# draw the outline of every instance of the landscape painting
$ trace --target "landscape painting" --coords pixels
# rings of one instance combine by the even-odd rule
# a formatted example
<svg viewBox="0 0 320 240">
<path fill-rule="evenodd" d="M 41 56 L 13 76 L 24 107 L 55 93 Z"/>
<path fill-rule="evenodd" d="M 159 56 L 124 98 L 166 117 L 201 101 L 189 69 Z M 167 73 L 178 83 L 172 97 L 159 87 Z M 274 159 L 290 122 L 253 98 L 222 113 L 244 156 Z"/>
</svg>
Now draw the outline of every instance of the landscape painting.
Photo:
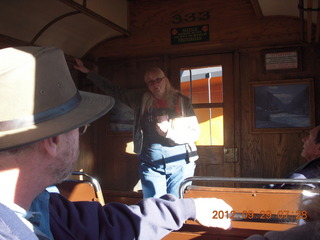
<svg viewBox="0 0 320 240">
<path fill-rule="evenodd" d="M 308 129 L 312 127 L 314 123 L 313 84 L 312 79 L 305 79 L 301 80 L 282 81 L 274 82 L 265 82 L 253 83 L 251 88 L 253 107 L 253 114 L 252 118 L 253 122 L 253 131 L 259 132 L 282 131 L 292 131 L 300 129 Z"/>
</svg>

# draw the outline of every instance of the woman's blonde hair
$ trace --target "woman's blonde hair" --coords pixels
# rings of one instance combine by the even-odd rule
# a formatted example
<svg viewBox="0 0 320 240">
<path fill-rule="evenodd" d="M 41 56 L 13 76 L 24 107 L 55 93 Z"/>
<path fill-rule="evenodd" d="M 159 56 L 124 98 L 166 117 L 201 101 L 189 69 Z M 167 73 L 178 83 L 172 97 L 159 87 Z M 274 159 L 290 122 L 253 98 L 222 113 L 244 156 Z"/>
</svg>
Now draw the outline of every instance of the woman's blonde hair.
<svg viewBox="0 0 320 240">
<path fill-rule="evenodd" d="M 152 67 L 146 71 L 144 76 L 144 80 L 147 81 L 149 80 L 149 75 L 152 73 L 156 73 L 165 77 L 163 80 L 166 81 L 165 92 L 163 101 L 164 100 L 168 105 L 168 107 L 172 107 L 176 104 L 178 97 L 179 90 L 174 89 L 169 80 L 163 71 L 158 67 Z M 146 109 L 150 111 L 154 107 L 155 103 L 155 98 L 152 94 L 151 92 L 147 92 L 145 96 L 146 98 L 145 105 Z"/>
</svg>

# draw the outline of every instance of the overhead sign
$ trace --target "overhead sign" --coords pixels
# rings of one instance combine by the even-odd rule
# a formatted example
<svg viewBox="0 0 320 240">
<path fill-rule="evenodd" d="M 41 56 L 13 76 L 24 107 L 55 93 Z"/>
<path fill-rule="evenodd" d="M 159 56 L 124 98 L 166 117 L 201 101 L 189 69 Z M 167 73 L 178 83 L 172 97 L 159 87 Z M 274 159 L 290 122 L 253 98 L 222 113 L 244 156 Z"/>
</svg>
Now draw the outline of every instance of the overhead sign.
<svg viewBox="0 0 320 240">
<path fill-rule="evenodd" d="M 171 44 L 173 45 L 177 44 L 192 43 L 196 42 L 209 41 L 209 26 L 210 25 L 207 24 L 203 25 L 193 26 L 187 27 L 175 28 L 171 29 Z"/>
</svg>

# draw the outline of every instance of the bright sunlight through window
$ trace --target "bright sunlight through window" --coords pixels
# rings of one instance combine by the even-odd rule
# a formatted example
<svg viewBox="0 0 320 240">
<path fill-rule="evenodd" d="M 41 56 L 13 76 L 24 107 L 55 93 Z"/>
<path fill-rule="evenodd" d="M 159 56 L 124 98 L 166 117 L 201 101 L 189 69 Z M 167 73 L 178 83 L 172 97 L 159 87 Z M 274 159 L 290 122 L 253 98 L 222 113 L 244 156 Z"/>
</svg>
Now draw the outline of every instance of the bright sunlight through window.
<svg viewBox="0 0 320 240">
<path fill-rule="evenodd" d="M 223 131 L 223 91 L 222 66 L 214 66 L 210 67 L 180 69 L 180 84 L 181 92 L 192 99 L 194 110 L 200 124 L 201 134 L 199 140 L 195 143 L 198 145 L 210 145 L 221 146 L 224 144 Z"/>
</svg>

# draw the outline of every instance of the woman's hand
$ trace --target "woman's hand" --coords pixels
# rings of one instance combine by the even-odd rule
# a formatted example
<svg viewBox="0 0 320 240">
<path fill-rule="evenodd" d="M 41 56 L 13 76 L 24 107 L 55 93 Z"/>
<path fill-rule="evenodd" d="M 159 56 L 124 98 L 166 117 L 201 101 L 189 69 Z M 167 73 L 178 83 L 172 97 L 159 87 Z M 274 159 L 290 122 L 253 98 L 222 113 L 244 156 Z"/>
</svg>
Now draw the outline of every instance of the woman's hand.
<svg viewBox="0 0 320 240">
<path fill-rule="evenodd" d="M 90 70 L 84 66 L 83 62 L 79 59 L 77 58 L 75 58 L 76 65 L 74 65 L 74 68 L 82 72 L 82 73 L 86 73 L 87 74 Z"/>
<path fill-rule="evenodd" d="M 157 116 L 156 119 L 157 119 L 156 128 L 157 133 L 162 136 L 166 136 L 166 135 L 171 124 L 170 119 L 169 121 L 168 115 L 164 115 L 162 116 Z"/>
</svg>

